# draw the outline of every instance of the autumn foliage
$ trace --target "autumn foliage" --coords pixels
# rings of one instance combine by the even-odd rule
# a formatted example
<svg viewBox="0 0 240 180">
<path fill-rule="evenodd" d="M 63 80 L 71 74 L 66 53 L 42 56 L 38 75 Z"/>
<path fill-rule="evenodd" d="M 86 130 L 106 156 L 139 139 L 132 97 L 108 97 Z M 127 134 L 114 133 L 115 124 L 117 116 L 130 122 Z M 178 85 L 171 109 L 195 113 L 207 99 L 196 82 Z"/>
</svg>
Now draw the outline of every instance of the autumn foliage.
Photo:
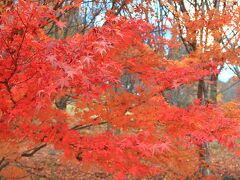
<svg viewBox="0 0 240 180">
<path fill-rule="evenodd" d="M 8 155 L 14 154 L 14 158 L 22 156 L 23 149 L 36 147 L 40 144 L 53 144 L 56 149 L 63 150 L 65 157 L 69 160 L 77 160 L 87 165 L 95 165 L 107 172 L 113 174 L 115 178 L 122 179 L 128 175 L 138 177 L 161 175 L 170 178 L 178 178 L 195 177 L 200 174 L 199 168 L 202 145 L 216 141 L 239 155 L 237 140 L 240 138 L 239 104 L 218 105 L 210 100 L 199 97 L 189 107 L 183 108 L 170 105 L 164 96 L 164 92 L 184 85 L 198 82 L 219 74 L 219 66 L 223 65 L 227 56 L 234 52 L 228 50 L 221 54 L 220 42 L 210 45 L 206 42 L 201 42 L 199 46 L 180 61 L 167 60 L 162 53 L 155 52 L 143 42 L 149 41 L 153 47 L 155 37 L 151 33 L 153 26 L 140 19 L 134 19 L 117 16 L 110 12 L 107 14 L 105 23 L 100 27 L 94 27 L 84 34 L 78 34 L 61 39 L 56 39 L 46 34 L 51 21 L 61 30 L 65 29 L 65 23 L 59 20 L 57 15 L 70 8 L 69 6 L 62 9 L 52 8 L 51 4 L 40 4 L 36 2 L 19 0 L 17 4 L 11 4 L 0 11 L 0 143 L 12 147 L 14 153 L 1 152 L 0 158 L 8 159 Z M 185 43 L 192 43 L 195 37 L 193 27 L 201 29 L 207 19 L 200 19 L 192 23 L 186 13 L 174 15 L 182 18 L 188 31 Z M 62 97 L 68 95 L 75 105 L 74 115 L 69 115 L 66 111 L 58 109 L 55 104 Z M 213 29 L 231 23 L 231 16 L 224 14 L 209 21 L 208 27 L 213 33 Z M 131 76 L 133 81 L 132 93 L 121 85 L 121 78 L 125 75 Z M 105 123 L 108 128 L 92 133 L 84 133 L 84 127 L 94 127 Z M 235 55 L 232 62 L 238 61 Z M 167 45 L 172 41 L 164 40 Z M 211 34 L 217 38 L 219 34 Z M 172 33 L 176 31 L 173 26 Z M 213 10 L 208 12 L 215 14 Z"/>
</svg>

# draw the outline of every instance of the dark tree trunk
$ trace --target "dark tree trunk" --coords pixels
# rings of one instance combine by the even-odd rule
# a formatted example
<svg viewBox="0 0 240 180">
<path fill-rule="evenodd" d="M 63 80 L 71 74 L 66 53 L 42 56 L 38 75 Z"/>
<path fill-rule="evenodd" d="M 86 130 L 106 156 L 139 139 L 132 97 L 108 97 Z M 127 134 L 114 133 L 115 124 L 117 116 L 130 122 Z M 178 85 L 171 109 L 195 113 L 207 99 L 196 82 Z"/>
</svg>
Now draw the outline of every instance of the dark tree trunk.
<svg viewBox="0 0 240 180">
<path fill-rule="evenodd" d="M 55 104 L 58 109 L 65 110 L 67 106 L 67 104 L 70 100 L 71 102 L 71 97 L 68 95 L 64 95 L 66 96 L 63 96 L 59 99 L 55 101 Z"/>
<path fill-rule="evenodd" d="M 217 83 L 218 75 L 211 75 L 211 79 L 210 92 L 210 97 L 211 103 L 216 104 L 217 102 Z"/>
<path fill-rule="evenodd" d="M 209 164 L 209 152 L 208 143 L 206 142 L 199 145 L 199 173 L 203 176 L 209 176 L 211 173 L 210 169 L 208 168 Z M 198 86 L 198 90 L 197 95 L 198 99 L 200 99 L 202 105 L 206 105 L 207 104 L 208 90 L 207 86 L 204 81 L 205 80 L 199 80 Z"/>
</svg>

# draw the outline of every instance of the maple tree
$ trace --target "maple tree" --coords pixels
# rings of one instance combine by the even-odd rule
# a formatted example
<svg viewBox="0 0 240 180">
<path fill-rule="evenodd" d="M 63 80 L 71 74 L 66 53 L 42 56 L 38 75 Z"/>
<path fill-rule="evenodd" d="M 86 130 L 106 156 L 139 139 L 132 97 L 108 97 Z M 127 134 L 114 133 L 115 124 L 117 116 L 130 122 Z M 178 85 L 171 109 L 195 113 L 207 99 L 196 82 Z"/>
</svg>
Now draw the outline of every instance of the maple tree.
<svg viewBox="0 0 240 180">
<path fill-rule="evenodd" d="M 83 28 L 84 32 L 70 36 L 64 35 L 62 39 L 51 37 L 49 33 L 54 25 L 61 31 L 66 31 L 66 23 L 61 21 L 60 13 L 78 6 L 81 1 L 73 1 L 67 4 L 62 1 L 51 1 L 44 3 L 19 0 L 17 4 L 9 3 L 1 8 L 0 27 L 0 101 L 0 137 L 1 143 L 21 152 L 23 141 L 31 149 L 20 154 L 20 156 L 31 156 L 39 150 L 49 144 L 53 144 L 56 149 L 63 149 L 66 159 L 76 159 L 86 164 L 96 164 L 119 179 L 124 179 L 128 174 L 135 177 L 152 176 L 159 174 L 165 175 L 170 178 L 179 178 L 194 177 L 202 169 L 201 156 L 205 157 L 207 153 L 202 145 L 215 141 L 229 148 L 238 148 L 236 141 L 239 137 L 239 106 L 230 104 L 224 106 L 216 105 L 216 81 L 219 73 L 219 69 L 227 60 L 234 64 L 238 64 L 237 48 L 229 49 L 230 41 L 216 41 L 212 44 L 208 44 L 209 38 L 219 39 L 222 34 L 228 39 L 223 27 L 233 25 L 234 31 L 238 31 L 238 17 L 239 9 L 235 4 L 225 3 L 226 12 L 215 15 L 219 10 L 209 5 L 206 12 L 199 8 L 197 4 L 193 15 L 184 8 L 183 1 L 163 2 L 163 6 L 168 6 L 177 21 L 171 30 L 174 37 L 185 28 L 182 40 L 189 54 L 181 61 L 167 60 L 162 52 L 156 53 L 157 49 L 164 49 L 165 44 L 170 46 L 172 42 L 151 34 L 153 26 L 141 20 L 118 16 L 122 10 L 132 12 L 127 3 L 120 6 L 116 5 L 107 15 L 103 26 L 90 28 L 85 32 L 87 27 Z M 164 91 L 195 82 L 199 82 L 198 91 L 198 99 L 191 105 L 185 108 L 176 107 L 169 104 L 164 96 Z M 54 106 L 55 102 L 60 98 L 67 95 L 75 101 L 76 108 L 74 116 L 70 116 L 64 111 Z M 106 123 L 110 128 L 90 134 L 86 134 L 81 130 L 87 127 L 98 126 Z M 152 10 L 148 1 L 146 6 L 135 7 L 136 13 L 148 14 Z M 212 100 L 208 102 L 206 85 L 207 77 L 211 77 L 209 83 L 212 89 L 210 96 Z M 4 153 L 0 163 L 0 170 L 7 165 Z M 124 79 L 124 75 L 132 80 L 121 86 L 120 78 Z M 147 46 L 144 41 L 148 43 L 155 51 Z M 190 162 L 185 167 L 182 162 Z M 237 43 L 237 37 L 231 43 Z M 161 48 L 159 44 L 158 40 L 163 43 Z"/>
<path fill-rule="evenodd" d="M 164 6 L 170 6 L 169 10 L 173 16 L 176 23 L 172 25 L 174 26 L 174 35 L 178 36 L 182 42 L 188 55 L 182 62 L 186 61 L 187 66 L 194 64 L 195 63 L 202 65 L 198 68 L 208 73 L 204 75 L 199 79 L 197 95 L 203 104 L 212 103 L 217 103 L 217 84 L 218 76 L 226 63 L 239 64 L 238 55 L 239 30 L 238 26 L 239 20 L 239 7 L 238 2 L 213 0 L 205 2 L 203 1 L 198 2 L 194 1 L 163 1 Z M 206 142 L 203 146 L 207 146 Z"/>
</svg>

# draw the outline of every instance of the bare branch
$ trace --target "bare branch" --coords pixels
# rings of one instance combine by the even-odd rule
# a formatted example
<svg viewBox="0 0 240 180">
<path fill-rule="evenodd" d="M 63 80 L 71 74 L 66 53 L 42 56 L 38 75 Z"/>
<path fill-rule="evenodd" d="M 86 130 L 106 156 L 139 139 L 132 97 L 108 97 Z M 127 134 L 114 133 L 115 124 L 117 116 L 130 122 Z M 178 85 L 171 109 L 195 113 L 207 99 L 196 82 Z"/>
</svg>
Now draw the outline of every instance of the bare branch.
<svg viewBox="0 0 240 180">
<path fill-rule="evenodd" d="M 23 157 L 30 157 L 34 155 L 34 154 L 43 148 L 47 146 L 47 144 L 45 143 L 40 145 L 39 145 L 35 147 L 32 149 L 25 151 L 20 155 Z"/>
</svg>

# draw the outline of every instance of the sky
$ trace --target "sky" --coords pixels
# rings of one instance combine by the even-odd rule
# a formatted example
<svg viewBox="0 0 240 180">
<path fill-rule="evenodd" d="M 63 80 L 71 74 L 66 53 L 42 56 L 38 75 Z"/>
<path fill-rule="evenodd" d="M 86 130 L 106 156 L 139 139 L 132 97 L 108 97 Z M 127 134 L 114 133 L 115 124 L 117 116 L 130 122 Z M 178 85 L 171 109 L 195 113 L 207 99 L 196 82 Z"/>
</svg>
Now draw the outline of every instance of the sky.
<svg viewBox="0 0 240 180">
<path fill-rule="evenodd" d="M 229 67 L 225 65 L 221 72 L 220 72 L 219 76 L 219 80 L 223 82 L 227 82 L 229 80 L 234 76 L 236 76 L 230 69 Z"/>
</svg>

